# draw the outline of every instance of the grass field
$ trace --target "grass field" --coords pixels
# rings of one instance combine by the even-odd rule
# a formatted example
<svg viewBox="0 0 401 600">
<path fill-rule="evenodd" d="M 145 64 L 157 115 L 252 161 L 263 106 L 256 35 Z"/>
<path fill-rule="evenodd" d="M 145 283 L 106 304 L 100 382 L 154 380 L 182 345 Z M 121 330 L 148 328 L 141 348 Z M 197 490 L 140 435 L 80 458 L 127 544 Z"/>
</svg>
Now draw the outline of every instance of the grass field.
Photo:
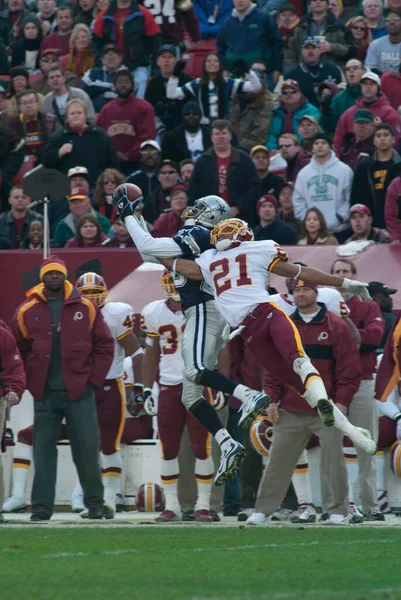
<svg viewBox="0 0 401 600">
<path fill-rule="evenodd" d="M 78 599 L 109 600 L 261 600 L 401 600 L 400 563 L 400 547 L 401 529 L 352 527 L 289 528 L 284 527 L 245 529 L 236 527 L 214 527 L 102 526 L 51 529 L 48 525 L 34 525 L 21 528 L 0 527 L 0 599 L 7 600 L 21 598 L 29 600 L 74 600 Z"/>
</svg>

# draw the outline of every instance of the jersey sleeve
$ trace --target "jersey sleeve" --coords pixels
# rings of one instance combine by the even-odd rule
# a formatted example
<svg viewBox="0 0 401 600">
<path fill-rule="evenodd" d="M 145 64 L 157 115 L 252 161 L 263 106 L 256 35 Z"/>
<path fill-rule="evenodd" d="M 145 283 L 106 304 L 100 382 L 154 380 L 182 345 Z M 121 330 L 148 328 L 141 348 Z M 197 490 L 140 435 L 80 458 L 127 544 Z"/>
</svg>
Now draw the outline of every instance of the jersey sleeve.
<svg viewBox="0 0 401 600">
<path fill-rule="evenodd" d="M 210 232 L 204 228 L 198 227 L 192 227 L 192 228 L 180 230 L 173 239 L 181 249 L 183 257 L 184 258 L 193 260 L 201 255 L 201 253 L 213 247 L 210 242 Z"/>
<path fill-rule="evenodd" d="M 153 315 L 155 312 L 155 303 L 150 303 L 142 309 L 141 320 L 141 329 L 145 332 L 147 336 L 152 337 L 159 337 L 157 325 L 154 320 Z"/>
<path fill-rule="evenodd" d="M 264 244 L 262 251 L 262 254 L 266 261 L 267 270 L 271 272 L 274 266 L 280 261 L 287 262 L 288 260 L 288 256 L 284 250 L 280 246 L 280 245 L 272 241 L 261 242 Z"/>
<path fill-rule="evenodd" d="M 127 336 L 133 331 L 134 323 L 134 315 L 132 307 L 127 304 L 120 307 L 117 314 L 113 315 L 113 323 L 112 328 L 115 335 L 115 339 L 121 340 Z"/>
</svg>

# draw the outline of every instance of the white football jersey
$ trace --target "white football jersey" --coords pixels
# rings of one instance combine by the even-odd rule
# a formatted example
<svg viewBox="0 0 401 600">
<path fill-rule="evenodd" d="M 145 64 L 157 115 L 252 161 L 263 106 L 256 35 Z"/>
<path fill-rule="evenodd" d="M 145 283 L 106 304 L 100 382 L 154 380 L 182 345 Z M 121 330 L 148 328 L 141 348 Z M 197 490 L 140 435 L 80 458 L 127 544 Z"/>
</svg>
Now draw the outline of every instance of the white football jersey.
<svg viewBox="0 0 401 600">
<path fill-rule="evenodd" d="M 152 302 L 144 307 L 142 314 L 142 320 L 141 325 L 146 334 L 150 337 L 158 338 L 160 347 L 159 379 L 159 383 L 165 385 L 179 385 L 183 380 L 184 363 L 181 354 L 181 342 L 185 324 L 184 317 L 182 311 L 173 311 L 170 307 L 167 300 L 160 300 Z"/>
<path fill-rule="evenodd" d="M 134 315 L 133 308 L 128 304 L 120 302 L 111 302 L 105 304 L 101 310 L 103 316 L 109 328 L 114 339 L 114 356 L 113 361 L 105 379 L 113 379 L 124 376 L 124 364 L 125 352 L 119 341 L 132 332 L 134 324 Z"/>
<path fill-rule="evenodd" d="M 132 359 L 129 355 L 123 360 L 124 370 L 123 380 L 125 387 L 129 387 L 134 385 L 134 381 L 133 364 Z"/>
<path fill-rule="evenodd" d="M 271 269 L 278 260 L 288 261 L 286 253 L 272 240 L 253 242 L 244 242 L 237 246 L 224 251 L 213 249 L 206 251 L 195 261 L 200 267 L 205 280 L 213 289 L 215 298 L 220 311 L 230 325 L 235 328 L 258 304 L 268 302 L 270 297 L 266 289 L 268 284 Z"/>
<path fill-rule="evenodd" d="M 337 290 L 333 288 L 323 287 L 325 288 L 318 288 L 317 302 L 324 303 L 327 309 L 337 315 L 343 318 L 349 315 L 350 311 L 343 298 Z M 296 309 L 293 296 L 286 294 L 275 294 L 270 296 L 270 302 L 274 303 L 288 315 L 291 315 Z"/>
</svg>

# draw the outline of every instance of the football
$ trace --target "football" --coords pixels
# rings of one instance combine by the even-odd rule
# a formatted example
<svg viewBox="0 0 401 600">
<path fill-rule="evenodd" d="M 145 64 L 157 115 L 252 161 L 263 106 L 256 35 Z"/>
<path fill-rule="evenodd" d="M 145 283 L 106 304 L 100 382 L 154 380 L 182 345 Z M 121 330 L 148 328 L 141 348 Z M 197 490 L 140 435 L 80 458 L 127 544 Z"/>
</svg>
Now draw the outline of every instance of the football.
<svg viewBox="0 0 401 600">
<path fill-rule="evenodd" d="M 140 199 L 141 200 L 143 201 L 143 194 L 141 188 L 134 184 L 126 183 L 124 183 L 119 186 L 115 190 L 114 194 L 121 190 L 122 192 L 125 187 L 127 195 L 130 202 L 134 202 Z"/>
</svg>

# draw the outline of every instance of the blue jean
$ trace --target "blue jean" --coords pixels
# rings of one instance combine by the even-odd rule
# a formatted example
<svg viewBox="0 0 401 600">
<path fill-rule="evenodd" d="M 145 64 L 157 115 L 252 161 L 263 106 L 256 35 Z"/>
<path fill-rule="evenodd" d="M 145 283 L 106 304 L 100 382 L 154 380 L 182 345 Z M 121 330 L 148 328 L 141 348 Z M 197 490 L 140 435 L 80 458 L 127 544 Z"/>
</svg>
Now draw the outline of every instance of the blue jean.
<svg viewBox="0 0 401 600">
<path fill-rule="evenodd" d="M 139 98 L 144 99 L 147 85 L 150 74 L 150 67 L 146 67 L 142 66 L 137 68 L 133 70 L 132 74 L 135 80 L 135 95 Z"/>
<path fill-rule="evenodd" d="M 232 480 L 225 484 L 223 500 L 223 509 L 235 507 L 240 509 L 242 498 L 242 492 L 241 477 L 239 472 L 237 472 Z M 235 440 L 242 444 L 244 443 L 245 436 L 245 432 L 244 428 L 237 426 L 241 415 L 237 410 L 238 409 L 229 408 L 229 412 L 227 426 L 228 431 L 233 438 Z"/>
</svg>

